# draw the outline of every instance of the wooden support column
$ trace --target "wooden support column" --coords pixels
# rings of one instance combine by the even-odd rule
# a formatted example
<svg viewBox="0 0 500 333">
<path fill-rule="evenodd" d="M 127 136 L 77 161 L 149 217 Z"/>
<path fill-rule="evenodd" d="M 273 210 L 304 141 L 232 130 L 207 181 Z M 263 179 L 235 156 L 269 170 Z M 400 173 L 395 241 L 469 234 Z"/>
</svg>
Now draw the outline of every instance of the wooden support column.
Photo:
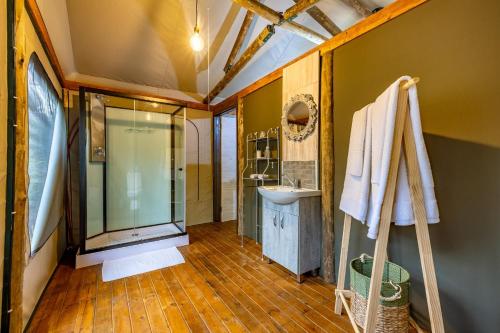
<svg viewBox="0 0 500 333">
<path fill-rule="evenodd" d="M 321 83 L 320 138 L 321 162 L 320 160 L 321 176 L 322 202 L 322 256 L 323 276 L 325 280 L 330 283 L 334 281 L 334 230 L 333 226 L 334 206 L 334 170 L 333 131 L 333 50 L 322 56 L 321 67 Z"/>
<path fill-rule="evenodd" d="M 244 207 L 243 203 L 244 195 L 243 180 L 242 175 L 245 164 L 244 146 L 245 142 L 244 135 L 244 120 L 243 122 L 244 114 L 244 110 L 243 97 L 238 97 L 237 110 L 237 144 L 238 172 L 237 176 L 238 182 L 238 188 L 237 204 L 238 212 L 237 216 L 238 224 L 238 235 L 242 236 L 244 231 L 243 227 L 244 211 Z"/>
<path fill-rule="evenodd" d="M 227 85 L 240 71 L 251 59 L 258 51 L 267 41 L 274 33 L 274 28 L 272 25 L 268 25 L 263 29 L 259 35 L 245 51 L 241 56 L 237 62 L 231 67 L 222 80 L 218 82 L 207 97 L 203 100 L 204 103 L 208 103 L 224 89 Z"/>
<path fill-rule="evenodd" d="M 24 14 L 24 0 L 15 0 L 15 44 L 16 48 L 15 57 L 16 99 L 16 121 L 15 146 L 15 169 L 14 192 L 14 209 L 15 213 L 13 221 L 12 256 L 11 285 L 11 302 L 10 325 L 10 332 L 20 333 L 23 329 L 23 315 L 22 311 L 23 289 L 23 279 L 25 264 L 25 252 L 27 229 L 26 231 L 27 219 L 27 189 L 28 185 L 27 174 L 28 143 L 27 132 L 27 112 L 26 107 L 27 99 L 25 62 L 27 61 L 25 53 L 25 25 L 26 17 Z"/>
</svg>

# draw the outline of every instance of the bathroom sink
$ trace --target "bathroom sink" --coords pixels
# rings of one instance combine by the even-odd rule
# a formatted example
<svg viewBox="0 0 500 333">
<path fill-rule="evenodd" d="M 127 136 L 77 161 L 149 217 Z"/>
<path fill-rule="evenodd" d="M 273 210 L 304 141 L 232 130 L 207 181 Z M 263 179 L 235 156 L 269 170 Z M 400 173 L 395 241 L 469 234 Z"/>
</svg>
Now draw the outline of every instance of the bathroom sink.
<svg viewBox="0 0 500 333">
<path fill-rule="evenodd" d="M 259 186 L 258 191 L 263 197 L 277 204 L 289 204 L 294 202 L 302 197 L 306 197 L 321 196 L 321 190 L 317 190 L 301 188 L 295 188 L 287 186 Z"/>
</svg>

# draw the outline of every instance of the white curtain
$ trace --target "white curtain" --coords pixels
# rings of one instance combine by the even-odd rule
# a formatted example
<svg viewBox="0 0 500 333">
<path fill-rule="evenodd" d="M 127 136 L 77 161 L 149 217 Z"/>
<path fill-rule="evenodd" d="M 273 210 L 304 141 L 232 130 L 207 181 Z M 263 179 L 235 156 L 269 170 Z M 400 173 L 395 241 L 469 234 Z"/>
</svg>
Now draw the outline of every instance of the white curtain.
<svg viewBox="0 0 500 333">
<path fill-rule="evenodd" d="M 29 150 L 28 171 L 29 179 L 28 196 L 29 216 L 28 225 L 30 240 L 31 255 L 35 254 L 44 244 L 56 228 L 63 216 L 64 202 L 64 186 L 66 162 L 66 126 L 62 103 L 37 56 L 33 53 L 28 66 L 28 98 Z"/>
</svg>

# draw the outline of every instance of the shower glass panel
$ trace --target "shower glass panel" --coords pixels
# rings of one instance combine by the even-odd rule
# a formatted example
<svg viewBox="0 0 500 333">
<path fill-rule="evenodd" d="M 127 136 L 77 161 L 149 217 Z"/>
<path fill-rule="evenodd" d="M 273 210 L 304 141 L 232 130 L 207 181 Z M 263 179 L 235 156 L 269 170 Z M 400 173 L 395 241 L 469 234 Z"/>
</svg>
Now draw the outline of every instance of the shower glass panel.
<svg viewBox="0 0 500 333">
<path fill-rule="evenodd" d="M 86 159 L 87 213 L 85 245 L 86 250 L 105 248 L 122 244 L 178 235 L 184 233 L 185 177 L 185 108 L 179 106 L 86 92 L 87 122 Z M 96 133 L 95 119 L 104 119 L 104 133 Z M 101 144 L 93 135 L 105 139 Z M 104 115 L 96 114 L 104 111 Z"/>
</svg>

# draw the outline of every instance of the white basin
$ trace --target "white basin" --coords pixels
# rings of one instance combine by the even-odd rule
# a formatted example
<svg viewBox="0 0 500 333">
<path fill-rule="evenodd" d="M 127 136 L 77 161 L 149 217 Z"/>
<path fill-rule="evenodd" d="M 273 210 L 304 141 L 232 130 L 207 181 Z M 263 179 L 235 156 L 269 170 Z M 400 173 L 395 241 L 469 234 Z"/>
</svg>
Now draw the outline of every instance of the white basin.
<svg viewBox="0 0 500 333">
<path fill-rule="evenodd" d="M 302 197 L 306 197 L 321 196 L 321 190 L 317 190 L 301 188 L 296 189 L 292 187 L 286 186 L 259 186 L 258 191 L 263 197 L 277 204 L 289 204 L 294 202 Z"/>
</svg>

